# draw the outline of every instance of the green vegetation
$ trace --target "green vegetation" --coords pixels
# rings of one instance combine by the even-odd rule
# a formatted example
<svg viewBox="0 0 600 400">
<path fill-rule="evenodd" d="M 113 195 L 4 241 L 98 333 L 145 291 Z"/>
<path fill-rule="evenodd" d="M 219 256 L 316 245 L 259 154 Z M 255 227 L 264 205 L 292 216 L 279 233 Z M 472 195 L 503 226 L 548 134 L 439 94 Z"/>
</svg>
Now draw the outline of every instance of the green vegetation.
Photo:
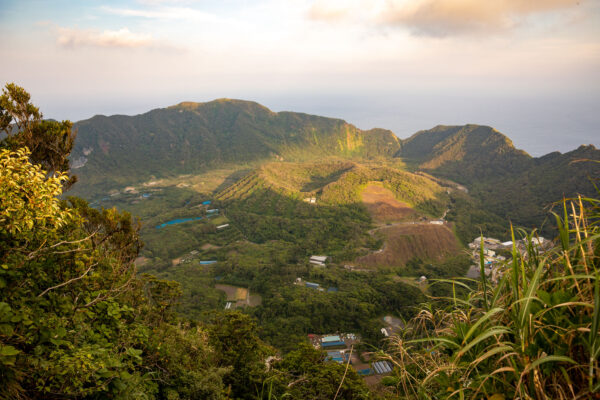
<svg viewBox="0 0 600 400">
<path fill-rule="evenodd" d="M 534 246 L 535 230 L 526 236 L 529 245 L 524 253 L 513 248 L 512 259 L 503 269 L 498 282 L 492 284 L 484 278 L 465 298 L 449 297 L 449 307 L 440 309 L 425 307 L 406 329 L 404 335 L 391 343 L 391 358 L 397 366 L 394 376 L 385 380 L 404 398 L 582 398 L 592 398 L 600 389 L 598 362 L 600 351 L 600 293 L 598 260 L 600 200 L 579 198 L 569 203 L 565 202 L 563 216 L 556 215 L 556 223 L 559 228 L 559 243 L 553 250 L 542 253 Z M 456 281 L 454 286 L 465 286 L 462 282 Z"/>
<path fill-rule="evenodd" d="M 36 157 L 26 147 L 13 150 L 0 147 L 0 337 L 0 398 L 72 398 L 249 399 L 263 398 L 273 394 L 318 392 L 330 399 L 339 388 L 344 399 L 362 398 L 367 389 L 352 371 L 342 380 L 341 366 L 324 363 L 320 352 L 304 350 L 303 355 L 286 357 L 271 369 L 266 368 L 265 359 L 276 351 L 258 338 L 256 325 L 249 316 L 237 312 L 215 313 L 206 323 L 190 322 L 179 318 L 173 311 L 182 292 L 177 283 L 137 274 L 133 261 L 138 256 L 141 245 L 139 238 L 140 226 L 128 214 L 111 209 L 95 210 L 83 200 L 73 197 L 61 202 L 58 198 L 67 179 L 65 171 L 50 174 L 39 165 L 31 162 Z M 298 374 L 311 374 L 311 383 L 296 386 Z M 309 355 L 320 360 L 309 368 L 298 361 Z M 1 146 L 11 147 L 8 139 Z M 5 119 L 9 125 L 14 115 Z M 333 378 L 339 386 L 333 387 Z"/>
<path fill-rule="evenodd" d="M 136 116 L 98 116 L 77 123 L 78 137 L 73 156 L 81 167 L 77 170 L 81 183 L 75 190 L 77 194 L 97 195 L 115 188 L 115 184 L 122 185 L 191 173 L 195 174 L 222 167 L 245 168 L 258 162 L 281 160 L 315 160 L 327 156 L 356 157 L 373 159 L 390 157 L 400 148 L 400 142 L 392 132 L 379 129 L 364 132 L 341 120 L 287 112 L 275 113 L 256 103 L 237 100 L 222 99 L 206 103 L 186 103 Z"/>
<path fill-rule="evenodd" d="M 401 143 L 388 130 L 361 131 L 343 121 L 292 113 L 274 113 L 254 103 L 226 99 L 203 104 L 188 103 L 134 117 L 98 117 L 79 123 L 80 137 L 74 157 L 84 185 L 70 192 L 93 194 L 93 202 L 61 194 L 76 181 L 69 177 L 69 159 L 74 137 L 70 122 L 45 122 L 22 88 L 8 84 L 0 98 L 0 127 L 5 134 L 0 151 L 0 398 L 235 399 L 379 399 L 353 368 L 327 361 L 324 353 L 307 344 L 307 334 L 358 333 L 363 341 L 355 351 L 384 347 L 396 368 L 384 381 L 392 398 L 545 398 L 588 397 L 598 392 L 598 313 L 600 290 L 597 281 L 599 200 L 579 201 L 552 222 L 559 230 L 559 247 L 540 254 L 530 238 L 525 252 L 514 251 L 498 282 L 461 280 L 472 262 L 459 246 L 482 234 L 508 239 L 512 235 L 503 216 L 509 215 L 523 225 L 538 220 L 542 204 L 566 191 L 588 191 L 584 175 L 596 176 L 596 164 L 571 163 L 572 158 L 597 158 L 597 150 L 585 146 L 568 155 L 553 154 L 536 160 L 515 149 L 503 135 L 483 126 L 438 127 Z M 263 299 L 237 310 L 224 310 L 226 295 L 214 286 L 255 294 Z M 397 338 L 382 343 L 383 315 L 412 320 Z M 415 246 L 446 250 L 443 257 L 423 251 L 420 258 L 390 252 L 396 248 L 405 253 Z M 329 256 L 326 266 L 314 266 L 307 261 L 315 253 Z M 360 260 L 391 254 L 395 259 L 371 265 Z M 546 172 L 565 181 L 549 190 Z M 408 172 L 396 155 L 403 157 L 410 168 L 431 171 Z M 426 220 L 443 216 L 448 223 L 435 225 Z M 371 189 L 369 208 L 363 203 L 366 187 Z M 392 231 L 407 240 L 393 244 Z M 469 193 L 447 178 L 468 185 Z M 530 189 L 512 193 L 519 184 Z"/>
<path fill-rule="evenodd" d="M 515 148 L 509 139 L 494 129 L 486 126 L 468 125 L 464 126 L 438 126 L 430 130 L 418 132 L 404 142 L 398 155 L 403 158 L 412 169 L 421 169 L 439 177 L 451 179 L 466 186 L 472 199 L 468 207 L 486 211 L 485 216 L 478 210 L 476 220 L 483 218 L 490 222 L 483 225 L 496 235 L 505 237 L 509 234 L 506 229 L 498 228 L 502 221 L 510 220 L 515 226 L 540 227 L 543 234 L 556 234 L 556 227 L 553 220 L 547 220 L 547 208 L 567 197 L 579 194 L 586 196 L 595 194 L 593 182 L 600 179 L 600 164 L 579 162 L 583 160 L 600 160 L 600 151 L 591 146 L 582 146 L 572 152 L 561 154 L 557 152 L 538 158 L 533 158 L 524 152 Z M 468 232 L 469 222 L 466 223 L 459 231 Z M 468 213 L 459 208 L 457 212 L 464 218 Z M 471 231 L 466 237 L 473 237 Z M 462 241 L 464 235 L 459 232 Z"/>
</svg>

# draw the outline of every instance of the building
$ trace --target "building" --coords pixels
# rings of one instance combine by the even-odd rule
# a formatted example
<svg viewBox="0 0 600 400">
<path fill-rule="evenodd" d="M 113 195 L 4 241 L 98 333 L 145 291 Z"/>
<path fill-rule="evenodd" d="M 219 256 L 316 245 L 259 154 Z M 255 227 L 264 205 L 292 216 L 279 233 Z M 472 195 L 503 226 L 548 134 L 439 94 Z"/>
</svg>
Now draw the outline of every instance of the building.
<svg viewBox="0 0 600 400">
<path fill-rule="evenodd" d="M 310 282 L 306 281 L 305 284 L 305 286 L 311 288 L 315 289 L 319 288 L 320 285 L 317 283 Z"/>
<path fill-rule="evenodd" d="M 377 361 L 372 364 L 372 370 L 377 374 L 383 374 L 392 372 L 392 368 L 389 363 L 390 362 L 384 361 Z"/>
<path fill-rule="evenodd" d="M 219 230 L 222 229 L 223 229 L 229 226 L 229 224 L 222 224 L 224 225 L 220 225 L 215 228 Z"/>
<path fill-rule="evenodd" d="M 331 335 L 329 336 L 325 336 L 321 338 L 321 347 L 325 349 L 326 348 L 345 348 L 346 346 L 345 342 L 341 339 L 339 335 Z"/>
<path fill-rule="evenodd" d="M 309 263 L 319 266 L 324 267 L 326 262 L 328 258 L 328 256 L 322 256 L 314 255 L 310 257 L 309 262 Z"/>
<path fill-rule="evenodd" d="M 327 354 L 327 360 L 333 361 L 339 363 L 343 363 L 347 361 L 346 355 L 343 353 L 339 351 L 328 351 Z"/>
</svg>

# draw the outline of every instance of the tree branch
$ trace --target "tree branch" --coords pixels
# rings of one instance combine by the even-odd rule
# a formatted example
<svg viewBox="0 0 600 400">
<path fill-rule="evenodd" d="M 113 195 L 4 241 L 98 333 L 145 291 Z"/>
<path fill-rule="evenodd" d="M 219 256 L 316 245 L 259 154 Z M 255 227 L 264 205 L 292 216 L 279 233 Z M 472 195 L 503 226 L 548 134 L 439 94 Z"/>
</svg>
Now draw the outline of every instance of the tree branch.
<svg viewBox="0 0 600 400">
<path fill-rule="evenodd" d="M 69 280 L 58 285 L 48 288 L 38 295 L 38 297 L 41 297 L 50 291 L 58 288 L 63 287 L 71 283 L 84 278 L 90 271 L 94 266 L 98 265 L 98 262 L 95 263 L 90 265 L 86 271 L 80 276 Z"/>
</svg>

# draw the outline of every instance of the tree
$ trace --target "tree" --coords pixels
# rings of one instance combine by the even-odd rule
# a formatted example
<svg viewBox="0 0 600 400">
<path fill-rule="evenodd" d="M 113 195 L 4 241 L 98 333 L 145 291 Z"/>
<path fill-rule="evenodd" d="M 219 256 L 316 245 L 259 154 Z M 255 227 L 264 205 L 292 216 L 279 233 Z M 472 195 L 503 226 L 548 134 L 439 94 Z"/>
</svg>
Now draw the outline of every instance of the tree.
<svg viewBox="0 0 600 400">
<path fill-rule="evenodd" d="M 39 109 L 30 102 L 30 94 L 22 88 L 10 82 L 3 89 L 0 98 L 0 132 L 4 132 L 6 136 L 0 143 L 0 147 L 16 150 L 20 148 L 27 147 L 30 151 L 30 159 L 33 164 L 39 164 L 50 175 L 56 172 L 68 173 L 70 168 L 68 157 L 73 147 L 76 135 L 72 128 L 73 124 L 69 121 L 61 121 L 43 120 L 43 116 Z M 76 182 L 76 177 L 72 176 L 63 182 L 66 189 Z"/>
<path fill-rule="evenodd" d="M 99 211 L 89 207 L 84 200 L 72 197 L 65 201 L 59 199 L 67 178 L 60 160 L 66 160 L 71 146 L 55 147 L 57 136 L 40 121 L 41 114 L 29 101 L 28 93 L 13 85 L 7 85 L 2 101 L 1 124 L 9 136 L 0 149 L 0 399 L 116 398 L 121 399 L 157 398 L 180 399 L 204 398 L 217 400 L 225 398 L 222 376 L 229 370 L 216 366 L 216 352 L 210 347 L 205 328 L 181 323 L 173 309 L 180 292 L 177 284 L 146 276 L 138 277 L 133 263 L 140 250 L 139 222 L 132 220 L 131 215 L 112 209 Z M 35 156 L 24 144 L 37 142 L 42 150 Z M 56 168 L 52 173 L 44 169 L 44 165 Z"/>
</svg>

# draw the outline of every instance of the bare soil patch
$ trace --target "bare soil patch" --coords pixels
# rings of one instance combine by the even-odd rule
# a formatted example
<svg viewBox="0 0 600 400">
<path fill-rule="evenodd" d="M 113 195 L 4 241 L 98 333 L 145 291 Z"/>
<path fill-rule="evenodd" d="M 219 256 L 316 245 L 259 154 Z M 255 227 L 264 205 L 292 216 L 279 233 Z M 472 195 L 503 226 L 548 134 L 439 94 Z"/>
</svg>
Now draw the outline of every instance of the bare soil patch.
<svg viewBox="0 0 600 400">
<path fill-rule="evenodd" d="M 142 256 L 140 256 L 135 259 L 134 264 L 138 267 L 145 265 L 149 260 L 149 258 Z"/>
<path fill-rule="evenodd" d="M 401 224 L 379 230 L 385 237 L 385 246 L 383 251 L 376 252 L 365 256 L 360 257 L 355 261 L 360 265 L 372 268 L 380 267 L 401 266 L 414 257 L 418 257 L 424 260 L 438 261 L 460 252 L 460 246 L 452 231 L 445 225 L 419 224 Z"/>
<path fill-rule="evenodd" d="M 237 287 L 230 285 L 220 284 L 216 284 L 215 287 L 217 289 L 225 292 L 227 297 L 227 301 L 236 301 L 237 299 L 236 295 L 238 287 Z"/>
<path fill-rule="evenodd" d="M 258 294 L 251 294 L 248 289 L 231 285 L 223 284 L 216 284 L 215 288 L 222 291 L 226 293 L 226 301 L 235 303 L 235 307 L 244 307 L 249 306 L 251 307 L 259 305 L 262 303 L 262 297 Z"/>
<path fill-rule="evenodd" d="M 172 265 L 175 266 L 179 265 L 183 260 L 183 257 L 177 257 L 179 258 L 172 259 Z"/>
<path fill-rule="evenodd" d="M 364 203 L 372 217 L 376 222 L 383 223 L 401 221 L 413 216 L 417 213 L 411 208 L 408 204 L 398 201 L 395 197 L 392 191 L 386 188 L 380 182 L 371 182 L 366 186 L 361 195 Z"/>
<path fill-rule="evenodd" d="M 201 246 L 202 251 L 203 250 L 207 250 L 216 249 L 220 248 L 220 246 L 217 246 L 209 243 L 205 243 L 205 244 Z"/>
</svg>

